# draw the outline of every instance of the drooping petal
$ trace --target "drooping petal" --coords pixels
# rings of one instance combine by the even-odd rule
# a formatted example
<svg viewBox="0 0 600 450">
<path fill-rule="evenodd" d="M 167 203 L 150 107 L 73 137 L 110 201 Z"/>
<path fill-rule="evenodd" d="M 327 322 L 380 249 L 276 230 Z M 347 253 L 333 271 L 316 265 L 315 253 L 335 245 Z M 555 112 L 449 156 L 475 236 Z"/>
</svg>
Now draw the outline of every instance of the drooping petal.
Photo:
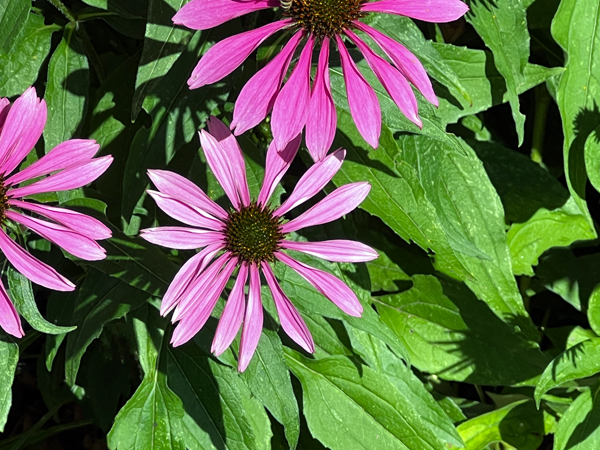
<svg viewBox="0 0 600 450">
<path fill-rule="evenodd" d="M 176 249 L 196 249 L 204 247 L 208 245 L 224 242 L 223 234 L 219 232 L 205 230 L 193 228 L 170 226 L 145 229 L 140 231 L 140 236 L 149 242 L 169 248 Z"/>
<path fill-rule="evenodd" d="M 274 141 L 270 143 L 267 153 L 265 174 L 262 186 L 258 198 L 257 203 L 262 206 L 267 204 L 277 185 L 287 171 L 296 155 L 300 145 L 302 137 L 300 133 L 296 138 L 291 141 L 283 150 L 277 151 Z"/>
<path fill-rule="evenodd" d="M 247 367 L 255 351 L 261 336 L 263 323 L 263 314 L 261 298 L 260 272 L 255 264 L 250 266 L 250 278 L 248 299 L 245 313 L 240 345 L 238 363 L 238 371 L 243 372 Z"/>
<path fill-rule="evenodd" d="M 79 258 L 90 261 L 100 260 L 106 258 L 106 251 L 92 239 L 86 237 L 64 226 L 45 221 L 32 217 L 23 215 L 13 211 L 9 210 L 4 212 L 7 218 L 23 225 L 29 228 L 47 240 L 55 244 Z"/>
<path fill-rule="evenodd" d="M 353 263 L 370 261 L 379 257 L 378 253 L 370 247 L 357 241 L 345 240 L 334 240 L 315 242 L 300 242 L 284 240 L 279 244 L 283 248 L 301 252 L 333 262 L 346 262 Z"/>
<path fill-rule="evenodd" d="M 111 230 L 98 220 L 94 218 L 72 210 L 27 202 L 13 199 L 8 200 L 9 205 L 22 209 L 31 211 L 38 214 L 55 221 L 66 227 L 83 235 L 89 238 L 96 240 L 109 239 L 112 235 Z"/>
<path fill-rule="evenodd" d="M 461 1 L 457 0 L 381 0 L 376 2 L 364 3 L 361 9 L 364 12 L 377 12 L 401 15 L 415 19 L 429 22 L 440 23 L 450 22 L 458 19 L 464 15 L 469 9 L 467 5 Z"/>
<path fill-rule="evenodd" d="M 203 130 L 200 130 L 200 137 L 201 145 L 204 151 L 208 164 L 234 207 L 239 210 L 240 206 L 240 200 L 237 192 L 236 185 L 234 180 L 231 160 L 224 147 L 211 135 Z"/>
<path fill-rule="evenodd" d="M 310 87 L 311 63 L 314 41 L 313 37 L 309 36 L 308 40 L 301 53 L 299 60 L 275 101 L 271 118 L 271 123 L 273 136 L 277 150 L 283 150 L 288 143 L 301 132 L 306 122 L 310 97 Z"/>
<path fill-rule="evenodd" d="M 237 264 L 237 260 L 233 257 L 226 265 L 213 282 L 205 296 L 199 299 L 192 310 L 179 323 L 175 329 L 172 337 L 171 342 L 174 347 L 181 345 L 190 340 L 204 325 L 210 316 L 228 280 L 231 276 Z"/>
<path fill-rule="evenodd" d="M 52 268 L 31 255 L 14 242 L 4 231 L 0 229 L 0 249 L 13 266 L 21 273 L 33 282 L 50 289 L 61 291 L 71 291 L 75 289 L 75 285 L 57 272 Z"/>
<path fill-rule="evenodd" d="M 272 270 L 268 264 L 264 264 L 262 267 L 264 275 L 273 296 L 274 301 L 282 327 L 289 337 L 309 353 L 314 353 L 315 349 L 313 340 L 309 330 L 304 321 L 294 306 L 282 290 L 273 273 Z"/>
<path fill-rule="evenodd" d="M 219 42 L 209 49 L 207 53 L 201 58 L 198 64 L 193 71 L 188 83 L 190 89 L 195 89 L 205 85 L 213 84 L 228 75 L 234 70 L 242 64 L 245 59 L 266 39 L 273 34 L 292 23 L 291 19 L 285 19 L 276 22 L 270 23 L 259 28 L 229 37 Z"/>
<path fill-rule="evenodd" d="M 230 345 L 235 338 L 244 318 L 245 295 L 244 290 L 248 274 L 248 267 L 244 262 L 240 267 L 234 286 L 229 296 L 217 327 L 211 348 L 211 352 L 218 356 L 224 352 Z"/>
<path fill-rule="evenodd" d="M 374 91 L 364 78 L 351 58 L 341 38 L 342 37 L 336 36 L 343 72 L 350 111 L 358 130 L 367 143 L 374 148 L 378 148 L 378 143 L 381 130 L 381 112 L 379 102 Z"/>
<path fill-rule="evenodd" d="M 0 134 L 2 131 L 2 129 L 9 111 L 10 109 L 10 101 L 6 98 L 0 98 Z"/>
<path fill-rule="evenodd" d="M 392 99 L 407 118 L 417 125 L 420 128 L 422 128 L 422 122 L 418 115 L 418 107 L 416 98 L 411 87 L 402 74 L 389 63 L 375 53 L 360 39 L 350 30 L 346 30 L 345 32 L 357 46 L 363 54 L 371 68 Z"/>
<path fill-rule="evenodd" d="M 295 50 L 303 36 L 303 32 L 299 31 L 293 35 L 280 52 L 263 68 L 256 73 L 243 87 L 235 104 L 231 126 L 235 135 L 239 135 L 259 124 L 267 115 L 273 107 L 277 95 Z"/>
<path fill-rule="evenodd" d="M 224 23 L 234 18 L 260 10 L 279 6 L 279 0 L 192 0 L 181 8 L 172 19 L 175 24 L 183 25 L 189 28 L 197 30 L 208 30 Z"/>
<path fill-rule="evenodd" d="M 4 331 L 13 336 L 20 338 L 24 336 L 24 333 L 19 316 L 2 283 L 0 281 L 0 326 Z"/>
<path fill-rule="evenodd" d="M 40 138 L 46 122 L 47 116 L 47 109 L 45 101 L 38 98 L 35 88 L 29 87 L 13 104 L 10 108 L 6 117 L 0 136 L 0 173 L 7 175 L 11 173 L 14 169 L 26 156 L 35 145 Z"/>
<path fill-rule="evenodd" d="M 416 56 L 405 47 L 393 39 L 373 28 L 359 21 L 354 21 L 353 24 L 360 30 L 372 38 L 381 48 L 400 71 L 423 95 L 429 102 L 436 106 L 439 106 L 439 102 L 435 93 L 428 75 L 425 69 Z"/>
<path fill-rule="evenodd" d="M 362 313 L 363 308 L 353 291 L 344 283 L 336 277 L 326 272 L 314 268 L 295 260 L 282 252 L 275 253 L 276 258 L 293 269 L 297 272 L 310 283 L 323 295 L 331 301 L 343 311 L 348 314 L 355 317 L 360 317 Z"/>
<path fill-rule="evenodd" d="M 113 160 L 113 156 L 104 156 L 104 157 L 93 159 L 92 161 L 76 166 L 67 168 L 55 174 L 51 175 L 32 184 L 14 189 L 10 189 L 8 193 L 14 198 L 18 198 L 41 193 L 74 189 L 84 186 L 95 180 L 107 170 Z"/>
<path fill-rule="evenodd" d="M 164 316 L 169 313 L 171 309 L 175 306 L 184 292 L 189 288 L 190 284 L 194 279 L 198 278 L 203 271 L 216 254 L 221 248 L 221 244 L 216 244 L 208 246 L 188 260 L 180 269 L 169 286 L 161 302 L 160 314 Z"/>
<path fill-rule="evenodd" d="M 286 200 L 273 214 L 276 216 L 281 216 L 292 209 L 310 199 L 324 188 L 338 171 L 342 164 L 346 153 L 344 149 L 339 149 L 328 156 L 322 161 L 315 163 L 305 172 L 296 185 L 292 193 Z"/>
<path fill-rule="evenodd" d="M 306 144 L 312 157 L 315 162 L 324 159 L 332 144 L 335 137 L 337 122 L 337 114 L 331 91 L 328 62 L 329 56 L 329 38 L 325 38 L 322 44 L 309 107 L 309 111 L 306 123 Z"/>
<path fill-rule="evenodd" d="M 218 118 L 211 116 L 207 121 L 210 134 L 222 145 L 231 164 L 230 165 L 233 181 L 236 187 L 240 199 L 243 206 L 249 206 L 250 202 L 250 195 L 247 180 L 245 163 L 242 151 L 235 137 L 223 123 Z"/>
<path fill-rule="evenodd" d="M 183 201 L 199 208 L 214 216 L 225 220 L 228 216 L 226 211 L 212 200 L 196 185 L 184 177 L 173 172 L 164 170 L 148 170 L 148 174 L 151 180 L 161 193 L 166 194 L 180 201 Z"/>
<path fill-rule="evenodd" d="M 9 185 L 14 185 L 30 179 L 49 174 L 52 172 L 87 162 L 98 152 L 100 145 L 94 140 L 87 140 L 73 139 L 62 143 L 58 145 L 47 154 L 31 165 L 10 177 L 5 182 Z"/>
<path fill-rule="evenodd" d="M 327 223 L 337 219 L 353 210 L 365 199 L 369 192 L 371 185 L 367 182 L 358 182 L 345 185 L 338 188 L 304 213 L 298 217 L 286 223 L 282 227 L 282 232 L 287 233 L 311 226 Z"/>
<path fill-rule="evenodd" d="M 175 199 L 168 195 L 156 191 L 148 190 L 148 194 L 154 199 L 160 209 L 175 219 L 189 225 L 201 228 L 206 228 L 212 230 L 220 230 L 224 227 L 223 222 L 213 218 L 196 207 Z"/>
</svg>

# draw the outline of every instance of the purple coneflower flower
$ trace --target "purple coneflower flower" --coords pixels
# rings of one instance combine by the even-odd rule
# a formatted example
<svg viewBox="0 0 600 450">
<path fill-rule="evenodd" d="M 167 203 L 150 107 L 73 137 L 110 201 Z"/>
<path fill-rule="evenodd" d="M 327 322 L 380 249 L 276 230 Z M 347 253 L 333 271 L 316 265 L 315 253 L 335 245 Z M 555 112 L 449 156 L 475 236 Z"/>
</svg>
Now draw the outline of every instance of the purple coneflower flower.
<svg viewBox="0 0 600 450">
<path fill-rule="evenodd" d="M 238 369 L 245 370 L 258 344 L 263 324 L 260 271 L 263 275 L 272 293 L 283 330 L 307 352 L 314 352 L 314 344 L 307 326 L 276 280 L 270 264 L 278 260 L 295 270 L 321 293 L 349 315 L 361 316 L 362 307 L 356 296 L 347 285 L 331 274 L 311 267 L 294 259 L 282 250 L 294 250 L 337 262 L 361 262 L 377 258 L 377 253 L 368 246 L 355 241 L 337 240 L 318 242 L 296 242 L 287 239 L 288 234 L 299 229 L 333 221 L 355 209 L 369 193 L 370 185 L 365 182 L 353 183 L 340 187 L 302 214 L 289 222 L 284 222 L 283 215 L 314 196 L 329 182 L 341 166 L 346 151 L 340 149 L 315 164 L 302 176 L 293 192 L 281 206 L 273 210 L 268 205 L 269 199 L 294 158 L 300 143 L 300 137 L 294 138 L 280 153 L 271 148 L 267 155 L 265 177 L 257 201 L 250 198 L 242 152 L 235 138 L 221 121 L 213 117 L 208 122 L 210 134 L 202 130 L 200 134 L 201 143 L 209 165 L 234 207 L 228 212 L 211 200 L 199 187 L 175 173 L 161 170 L 149 170 L 149 176 L 159 191 L 148 191 L 160 208 L 172 217 L 193 227 L 168 226 L 142 230 L 142 237 L 153 243 L 175 249 L 203 249 L 184 264 L 170 285 L 162 300 L 161 314 L 165 315 L 175 308 L 172 320 L 177 323 L 171 342 L 176 347 L 191 339 L 206 323 L 227 282 L 237 268 L 236 281 L 230 293 L 218 325 L 211 350 L 218 356 L 231 344 L 243 322 Z M 248 281 L 249 289 L 246 299 L 245 286 Z"/>
<path fill-rule="evenodd" d="M 235 105 L 232 127 L 236 136 L 256 126 L 272 111 L 272 129 L 276 147 L 279 151 L 306 127 L 306 144 L 314 160 L 323 160 L 333 141 L 337 120 L 329 79 L 328 61 L 331 41 L 335 41 L 340 55 L 350 110 L 359 131 L 367 143 L 377 148 L 381 125 L 381 113 L 377 96 L 351 58 L 342 37 L 348 38 L 360 51 L 375 74 L 390 96 L 407 118 L 421 127 L 416 98 L 408 81 L 414 85 L 428 101 L 437 106 L 438 102 L 425 69 L 414 55 L 399 43 L 359 20 L 372 12 L 394 14 L 431 22 L 446 22 L 456 20 L 465 14 L 469 7 L 459 0 L 383 0 L 372 2 L 361 0 L 293 0 L 283 19 L 256 29 L 229 37 L 213 46 L 201 59 L 188 82 L 192 89 L 217 82 L 237 68 L 264 40 L 283 29 L 295 32 L 278 55 L 250 79 L 241 91 Z M 231 19 L 256 11 L 280 6 L 280 0 L 191 0 L 173 18 L 173 22 L 198 30 L 210 29 Z M 378 55 L 357 35 L 356 31 L 362 32 L 376 43 L 386 55 L 390 62 Z M 285 85 L 281 87 L 295 51 L 303 40 L 304 45 L 299 58 Z M 310 76 L 312 55 L 315 47 L 320 47 L 317 70 L 311 91 Z"/>
<path fill-rule="evenodd" d="M 33 195 L 79 188 L 95 180 L 106 170 L 114 158 L 109 156 L 93 159 L 100 146 L 93 140 L 71 140 L 61 143 L 40 159 L 26 168 L 11 175 L 39 140 L 46 123 L 47 111 L 45 102 L 37 97 L 35 89 L 31 87 L 11 105 L 7 98 L 0 98 L 0 226 L 0 249 L 8 261 L 22 274 L 36 284 L 59 291 L 72 291 L 76 286 L 54 269 L 40 261 L 14 242 L 6 231 L 11 222 L 18 226 L 24 226 L 70 253 L 84 260 L 99 260 L 105 258 L 105 250 L 95 241 L 111 237 L 111 231 L 98 220 L 77 212 L 28 201 L 22 198 Z M 0 285 L 0 326 L 8 333 L 18 338 L 24 335 L 19 316 L 1 282 Z M 36 214 L 50 220 L 46 221 L 24 212 Z M 41 178 L 30 184 L 19 186 L 23 182 Z"/>
</svg>

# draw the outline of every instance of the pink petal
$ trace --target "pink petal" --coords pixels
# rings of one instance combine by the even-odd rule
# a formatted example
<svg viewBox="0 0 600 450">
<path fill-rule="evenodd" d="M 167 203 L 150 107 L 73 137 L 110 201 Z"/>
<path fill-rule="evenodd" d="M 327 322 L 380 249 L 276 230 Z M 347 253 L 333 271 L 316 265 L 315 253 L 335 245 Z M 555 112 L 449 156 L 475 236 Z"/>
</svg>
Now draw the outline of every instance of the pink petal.
<svg viewBox="0 0 600 450">
<path fill-rule="evenodd" d="M 190 340 L 204 325 L 210 316 L 228 280 L 231 276 L 237 264 L 237 259 L 233 258 L 226 265 L 216 278 L 210 287 L 208 292 L 201 298 L 187 316 L 183 318 L 175 329 L 172 337 L 171 342 L 174 347 L 181 345 Z"/>
<path fill-rule="evenodd" d="M 72 230 L 91 239 L 98 240 L 110 238 L 112 235 L 111 230 L 98 220 L 94 218 L 81 213 L 63 208 L 54 207 L 17 200 L 10 199 L 8 203 L 14 207 L 34 212 L 55 221 Z"/>
<path fill-rule="evenodd" d="M 18 338 L 24 337 L 24 333 L 19 316 L 2 283 L 0 283 L 0 327 L 7 333 Z"/>
<path fill-rule="evenodd" d="M 267 115 L 271 111 L 280 87 L 296 48 L 303 36 L 303 32 L 296 32 L 279 54 L 249 80 L 242 89 L 235 104 L 231 126 L 235 135 L 239 135 L 259 124 Z"/>
<path fill-rule="evenodd" d="M 371 185 L 367 182 L 358 182 L 345 185 L 337 189 L 320 201 L 315 205 L 298 217 L 286 223 L 282 227 L 282 232 L 287 233 L 311 226 L 327 223 L 337 219 L 353 210 L 365 199 L 369 192 Z"/>
<path fill-rule="evenodd" d="M 261 298 L 260 272 L 255 264 L 250 266 L 250 278 L 248 299 L 244 319 L 239 351 L 238 366 L 238 371 L 243 372 L 247 367 L 255 351 L 261 336 L 263 323 L 263 314 Z"/>
<path fill-rule="evenodd" d="M 156 202 L 159 208 L 172 217 L 177 220 L 192 226 L 214 230 L 219 230 L 223 229 L 224 225 L 221 221 L 213 218 L 196 207 L 175 199 L 168 195 L 155 191 L 149 190 L 147 191 Z"/>
<path fill-rule="evenodd" d="M 439 102 L 436 96 L 429 78 L 423 66 L 416 56 L 398 42 L 373 28 L 359 21 L 354 21 L 353 25 L 371 37 L 381 48 L 400 71 L 423 95 L 428 101 L 438 107 Z"/>
<path fill-rule="evenodd" d="M 371 87 L 364 78 L 351 58 L 341 38 L 337 35 L 336 38 L 340 55 L 350 111 L 358 130 L 367 143 L 374 148 L 378 148 L 378 142 L 381 130 L 381 112 L 377 96 Z"/>
<path fill-rule="evenodd" d="M 1 134 L 3 126 L 6 120 L 6 118 L 10 109 L 10 101 L 6 98 L 0 98 L 0 134 Z"/>
<path fill-rule="evenodd" d="M 282 290 L 273 273 L 271 267 L 265 263 L 262 267 L 265 278 L 270 288 L 282 327 L 288 336 L 309 353 L 314 353 L 315 349 L 313 340 L 309 330 L 304 321 L 296 309 Z"/>
<path fill-rule="evenodd" d="M 274 141 L 272 141 L 267 152 L 265 174 L 262 186 L 258 198 L 258 204 L 262 206 L 267 204 L 277 185 L 287 171 L 296 155 L 302 138 L 301 133 L 282 150 L 277 152 Z"/>
<path fill-rule="evenodd" d="M 235 209 L 240 210 L 240 201 L 236 187 L 231 160 L 231 155 L 227 154 L 227 149 L 222 146 L 214 137 L 205 131 L 201 129 L 200 134 L 201 145 L 204 151 L 208 164 L 231 202 Z"/>
<path fill-rule="evenodd" d="M 21 273 L 33 282 L 50 289 L 61 291 L 71 291 L 75 289 L 75 285 L 61 275 L 52 268 L 44 263 L 38 260 L 15 243 L 4 231 L 0 229 L 0 249 L 12 265 Z"/>
<path fill-rule="evenodd" d="M 344 283 L 336 277 L 326 272 L 311 267 L 295 260 L 282 252 L 275 253 L 276 258 L 296 271 L 319 291 L 323 295 L 331 301 L 343 311 L 348 314 L 355 317 L 360 317 L 362 313 L 363 308 L 353 291 Z"/>
<path fill-rule="evenodd" d="M 255 1 L 235 0 L 192 0 L 181 8 L 172 19 L 175 24 L 185 25 L 186 27 L 197 30 L 206 30 L 222 24 L 234 18 L 260 10 L 279 6 L 279 0 L 259 0 Z"/>
<path fill-rule="evenodd" d="M 38 99 L 35 88 L 30 87 L 14 102 L 7 115 L 0 136 L 0 173 L 7 175 L 11 173 L 15 168 L 27 155 L 35 145 L 41 136 L 47 119 L 47 109 L 45 101 Z"/>
<path fill-rule="evenodd" d="M 224 352 L 230 345 L 235 338 L 243 320 L 245 299 L 244 289 L 248 274 L 248 267 L 244 262 L 240 267 L 235 284 L 229 296 L 218 324 L 211 348 L 211 352 L 218 356 Z"/>
<path fill-rule="evenodd" d="M 392 99 L 407 118 L 417 125 L 418 127 L 422 128 L 422 122 L 418 115 L 418 107 L 416 98 L 411 87 L 402 74 L 390 64 L 382 58 L 376 54 L 361 40 L 350 30 L 346 30 L 345 32 L 357 46 L 363 54 L 371 68 Z"/>
<path fill-rule="evenodd" d="M 164 170 L 148 170 L 149 177 L 161 193 L 166 194 L 176 199 L 197 207 L 218 218 L 225 219 L 229 216 L 226 211 L 212 200 L 196 185 L 187 179 L 173 172 Z"/>
<path fill-rule="evenodd" d="M 107 170 L 113 160 L 113 156 L 104 156 L 76 166 L 67 168 L 57 173 L 36 182 L 30 185 L 9 190 L 8 195 L 13 198 L 17 198 L 46 192 L 59 191 L 74 189 L 84 186 L 95 180 Z"/>
<path fill-rule="evenodd" d="M 160 315 L 165 316 L 173 308 L 180 299 L 184 292 L 189 288 L 190 284 L 194 279 L 198 278 L 211 260 L 222 247 L 219 243 L 207 247 L 188 260 L 180 269 L 169 286 L 162 300 L 161 304 Z"/>
<path fill-rule="evenodd" d="M 266 39 L 274 33 L 278 31 L 292 23 L 291 19 L 284 19 L 264 26 L 256 29 L 231 36 L 219 42 L 209 49 L 207 53 L 203 56 L 193 71 L 188 83 L 190 89 L 195 89 L 205 85 L 213 84 L 228 75 L 234 70 L 242 64 L 245 59 Z"/>
<path fill-rule="evenodd" d="M 306 144 L 312 157 L 315 162 L 324 159 L 332 144 L 335 137 L 337 122 L 337 115 L 334 102 L 331 91 L 328 62 L 329 54 L 329 38 L 325 38 L 322 44 L 309 107 L 309 111 L 306 123 Z"/>
<path fill-rule="evenodd" d="M 103 260 L 106 256 L 106 251 L 93 240 L 82 235 L 70 229 L 54 223 L 48 222 L 32 217 L 23 215 L 9 210 L 4 213 L 7 218 L 23 225 L 29 228 L 47 240 L 57 245 L 73 255 L 84 260 L 92 261 Z"/>
<path fill-rule="evenodd" d="M 346 153 L 344 149 L 339 149 L 327 157 L 322 161 L 316 163 L 307 170 L 297 183 L 295 189 L 285 202 L 273 213 L 276 216 L 281 216 L 292 209 L 310 199 L 324 188 L 338 171 L 342 164 Z"/>
<path fill-rule="evenodd" d="M 247 180 L 245 163 L 242 151 L 236 139 L 226 126 L 218 118 L 211 116 L 208 120 L 208 126 L 210 134 L 223 146 L 227 155 L 227 159 L 231 162 L 230 167 L 234 184 L 236 188 L 243 206 L 249 206 L 250 202 L 250 195 Z"/>
<path fill-rule="evenodd" d="M 218 232 L 191 228 L 171 226 L 152 228 L 140 230 L 140 237 L 154 244 L 174 249 L 198 249 L 213 244 L 218 244 L 224 242 L 224 237 L 222 233 Z"/>
<path fill-rule="evenodd" d="M 463 16 L 470 8 L 462 1 L 456 0 L 382 0 L 377 2 L 365 3 L 361 9 L 364 12 L 377 12 L 401 15 L 424 21 L 440 23 L 449 22 L 456 20 Z"/>
<path fill-rule="evenodd" d="M 370 247 L 357 241 L 345 240 L 333 240 L 317 242 L 298 242 L 285 240 L 280 243 L 281 248 L 298 251 L 330 261 L 335 262 L 348 262 L 353 263 L 370 261 L 378 258 L 378 253 Z"/>
<path fill-rule="evenodd" d="M 272 131 L 277 150 L 282 149 L 295 137 L 301 132 L 306 122 L 310 97 L 310 81 L 311 61 L 314 42 L 314 38 L 311 35 L 301 53 L 299 60 L 281 91 L 275 101 L 271 118 Z"/>
<path fill-rule="evenodd" d="M 58 145 L 47 154 L 31 165 L 7 179 L 7 184 L 14 185 L 30 179 L 45 175 L 55 171 L 87 162 L 96 154 L 100 147 L 95 140 L 81 140 L 73 139 L 62 143 Z"/>
</svg>

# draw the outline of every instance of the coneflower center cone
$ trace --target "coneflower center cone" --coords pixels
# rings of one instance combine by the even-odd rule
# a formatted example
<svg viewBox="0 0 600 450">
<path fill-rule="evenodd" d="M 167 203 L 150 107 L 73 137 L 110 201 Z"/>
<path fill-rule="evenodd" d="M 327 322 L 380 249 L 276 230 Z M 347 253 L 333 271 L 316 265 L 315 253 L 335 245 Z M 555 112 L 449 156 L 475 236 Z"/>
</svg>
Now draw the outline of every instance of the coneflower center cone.
<svg viewBox="0 0 600 450">
<path fill-rule="evenodd" d="M 360 11 L 366 0 L 293 0 L 292 5 L 285 15 L 293 20 L 297 24 L 308 32 L 312 34 L 319 40 L 325 37 L 331 38 L 342 33 L 344 29 L 350 28 L 353 21 L 365 16 L 367 14 Z"/>
<path fill-rule="evenodd" d="M 241 260 L 250 264 L 259 264 L 264 261 L 274 262 L 274 253 L 278 250 L 279 242 L 285 237 L 281 231 L 281 221 L 280 217 L 274 217 L 270 209 L 261 207 L 253 203 L 247 207 L 243 207 L 238 211 L 233 211 L 229 213 L 224 232 L 226 240 L 226 249 Z"/>
<path fill-rule="evenodd" d="M 9 209 L 7 192 L 9 188 L 5 184 L 4 176 L 0 175 L 0 226 L 5 220 L 5 210 Z"/>
</svg>

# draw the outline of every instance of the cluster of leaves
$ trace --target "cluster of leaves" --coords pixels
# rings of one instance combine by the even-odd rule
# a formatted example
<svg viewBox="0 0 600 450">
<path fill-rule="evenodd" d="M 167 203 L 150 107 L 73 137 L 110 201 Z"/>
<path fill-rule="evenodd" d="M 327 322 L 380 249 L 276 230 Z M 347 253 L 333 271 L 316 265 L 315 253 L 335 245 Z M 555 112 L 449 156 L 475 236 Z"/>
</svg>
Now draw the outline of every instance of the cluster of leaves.
<svg viewBox="0 0 600 450">
<path fill-rule="evenodd" d="M 76 293 L 59 293 L 37 288 L 5 264 L 4 275 L 17 308 L 28 324 L 25 338 L 17 342 L 2 334 L 0 341 L 0 449 L 43 448 L 177 449 L 366 448 L 425 450 L 463 449 L 600 449 L 600 255 L 596 241 L 600 182 L 600 3 L 596 0 L 469 0 L 470 12 L 461 21 L 443 26 L 417 23 L 407 18 L 372 14 L 365 21 L 411 48 L 431 74 L 441 106 L 435 110 L 417 93 L 423 125 L 422 131 L 404 118 L 367 69 L 364 74 L 377 90 L 384 117 L 380 147 L 375 151 L 362 140 L 348 112 L 341 68 L 332 67 L 332 84 L 340 121 L 335 144 L 347 149 L 348 157 L 332 184 L 368 180 L 373 190 L 360 209 L 335 225 L 314 227 L 297 239 L 355 238 L 375 247 L 382 256 L 369 264 L 327 264 L 307 258 L 312 265 L 335 273 L 349 284 L 366 307 L 362 319 L 345 316 L 292 271 L 275 267 L 284 289 L 300 311 L 314 336 L 317 352 L 306 356 L 280 331 L 268 290 L 263 291 L 268 314 L 256 355 L 245 373 L 235 371 L 237 344 L 217 359 L 209 353 L 216 317 L 189 343 L 177 349 L 168 345 L 171 329 L 156 308 L 175 272 L 192 254 L 155 248 L 136 237 L 140 228 L 170 222 L 146 196 L 147 168 L 167 168 L 189 177 L 220 202 L 224 194 L 205 164 L 196 133 L 211 113 L 227 121 L 240 88 L 282 44 L 274 39 L 263 44 L 251 60 L 222 83 L 192 91 L 185 84 L 195 63 L 215 41 L 274 18 L 272 10 L 232 21 L 214 30 L 198 33 L 173 25 L 171 19 L 184 0 L 0 0 L 0 97 L 15 97 L 34 84 L 48 104 L 49 116 L 43 138 L 25 164 L 72 137 L 94 138 L 116 162 L 91 188 L 37 197 L 96 215 L 113 227 L 113 238 L 103 242 L 109 258 L 98 262 L 82 262 L 31 234 L 22 236 L 30 251 L 78 283 Z M 267 123 L 241 137 L 252 193 L 260 187 L 270 133 Z M 283 196 L 308 166 L 298 159 L 278 192 Z"/>
</svg>

